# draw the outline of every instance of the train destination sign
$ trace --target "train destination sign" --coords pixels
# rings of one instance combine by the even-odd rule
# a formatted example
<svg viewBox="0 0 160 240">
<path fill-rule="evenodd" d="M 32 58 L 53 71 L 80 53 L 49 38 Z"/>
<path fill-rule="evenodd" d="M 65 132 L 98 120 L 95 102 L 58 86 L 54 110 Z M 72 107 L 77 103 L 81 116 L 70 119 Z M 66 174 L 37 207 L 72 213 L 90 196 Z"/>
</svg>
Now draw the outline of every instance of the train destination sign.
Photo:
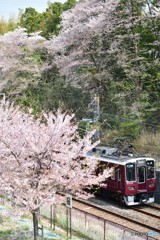
<svg viewBox="0 0 160 240">
<path fill-rule="evenodd" d="M 141 160 L 137 160 L 137 165 L 139 166 L 146 165 L 146 159 L 139 159 Z"/>
</svg>

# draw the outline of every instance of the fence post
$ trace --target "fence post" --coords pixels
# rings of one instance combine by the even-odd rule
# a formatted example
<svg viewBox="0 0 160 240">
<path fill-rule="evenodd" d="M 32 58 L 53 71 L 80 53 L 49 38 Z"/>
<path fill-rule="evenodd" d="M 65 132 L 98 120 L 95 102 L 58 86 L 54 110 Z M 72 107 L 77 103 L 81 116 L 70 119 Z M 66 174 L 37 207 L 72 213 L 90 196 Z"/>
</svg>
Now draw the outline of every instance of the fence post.
<svg viewBox="0 0 160 240">
<path fill-rule="evenodd" d="M 106 239 L 106 235 L 105 237 L 106 233 L 106 221 L 104 219 L 104 240 Z"/>
<path fill-rule="evenodd" d="M 51 229 L 54 230 L 55 230 L 56 220 L 56 205 L 54 204 L 50 206 L 50 221 Z"/>
<path fill-rule="evenodd" d="M 53 215 L 54 221 L 53 230 L 55 230 L 56 224 L 56 204 L 54 204 L 53 211 Z"/>
<path fill-rule="evenodd" d="M 42 240 L 44 240 L 44 232 L 43 225 L 40 225 L 42 226 L 37 228 L 42 231 L 42 237 L 41 235 Z"/>
<path fill-rule="evenodd" d="M 50 221 L 51 229 L 53 229 L 53 213 L 52 215 L 53 211 L 53 208 L 51 203 L 50 208 Z"/>
<path fill-rule="evenodd" d="M 147 236 L 146 240 L 150 239 L 149 238 L 148 233 L 147 235 L 146 238 Z"/>
<path fill-rule="evenodd" d="M 44 235 L 43 224 L 42 227 L 42 240 L 44 240 Z"/>
<path fill-rule="evenodd" d="M 68 237 L 68 207 L 66 207 L 66 219 L 67 231 L 67 239 Z"/>
<path fill-rule="evenodd" d="M 125 229 L 124 228 L 123 235 L 123 240 L 124 240 L 125 233 Z"/>
<path fill-rule="evenodd" d="M 72 209 L 70 207 L 70 240 L 72 237 Z"/>
</svg>

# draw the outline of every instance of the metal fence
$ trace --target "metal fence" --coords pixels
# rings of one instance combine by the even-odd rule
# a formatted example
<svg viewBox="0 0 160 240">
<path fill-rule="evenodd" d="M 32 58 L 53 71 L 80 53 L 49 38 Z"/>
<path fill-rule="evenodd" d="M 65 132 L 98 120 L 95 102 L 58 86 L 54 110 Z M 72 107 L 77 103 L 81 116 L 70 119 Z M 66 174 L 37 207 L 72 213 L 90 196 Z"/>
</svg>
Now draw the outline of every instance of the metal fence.
<svg viewBox="0 0 160 240">
<path fill-rule="evenodd" d="M 133 231 L 130 229 L 126 227 L 124 227 L 119 224 L 114 223 L 95 216 L 91 214 L 85 212 L 81 210 L 78 210 L 73 208 L 71 211 L 71 219 L 72 223 L 71 226 L 73 230 L 80 233 L 81 235 L 86 236 L 87 239 L 96 240 L 146 240 L 157 239 L 153 237 L 152 236 L 157 233 L 152 232 L 146 233 Z M 56 219 L 57 223 L 61 225 L 64 228 L 66 228 L 67 224 L 66 210 L 66 206 L 62 205 L 57 206 L 55 210 L 54 206 L 53 208 L 45 204 L 41 210 L 41 214 L 46 217 L 49 218 L 56 215 Z M 54 219 L 50 219 L 55 222 L 55 218 Z M 53 211 L 52 213 L 50 212 Z"/>
<path fill-rule="evenodd" d="M 160 234 L 158 237 L 154 237 L 155 233 L 151 231 L 147 233 L 148 232 L 137 232 L 130 229 L 121 225 L 104 219 L 100 217 L 95 216 L 90 213 L 85 212 L 85 211 L 72 208 L 70 212 L 71 214 L 71 221 L 69 225 L 68 225 L 67 220 L 67 215 L 66 206 L 64 205 L 51 206 L 46 203 L 40 210 L 40 214 L 50 219 L 50 224 L 52 229 L 55 230 L 56 224 L 57 224 L 64 228 L 64 230 L 68 226 L 73 230 L 81 235 L 83 235 L 83 239 L 100 240 L 147 240 L 160 239 Z M 23 231 L 22 233 L 18 232 L 12 235 L 12 240 L 17 239 L 29 239 L 33 233 L 30 231 Z M 3 204 L 5 199 L 3 197 L 0 202 Z M 0 239 L 6 239 L 8 238 L 1 238 L 3 236 L 0 236 Z M 66 232 L 66 240 L 67 238 L 67 230 Z M 11 239 L 11 234 L 9 239 Z M 43 240 L 43 235 L 42 238 Z"/>
</svg>

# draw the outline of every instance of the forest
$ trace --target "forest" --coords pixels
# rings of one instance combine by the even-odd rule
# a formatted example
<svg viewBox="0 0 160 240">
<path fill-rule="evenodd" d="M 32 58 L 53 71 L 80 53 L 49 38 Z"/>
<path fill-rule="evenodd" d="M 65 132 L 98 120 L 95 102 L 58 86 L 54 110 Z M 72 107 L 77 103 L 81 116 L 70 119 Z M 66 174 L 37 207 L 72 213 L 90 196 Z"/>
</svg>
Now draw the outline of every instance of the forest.
<svg viewBox="0 0 160 240">
<path fill-rule="evenodd" d="M 82 136 L 88 128 L 97 128 L 100 133 L 101 142 L 107 145 L 120 144 L 132 144 L 137 152 L 144 152 L 155 157 L 159 157 L 160 153 L 159 145 L 160 141 L 160 38 L 160 4 L 158 0 L 74 0 L 68 0 L 64 4 L 57 2 L 48 2 L 48 8 L 41 14 L 31 7 L 20 11 L 17 18 L 11 18 L 7 21 L 0 19 L 0 91 L 1 95 L 5 94 L 6 99 L 13 101 L 23 109 L 29 107 L 33 109 L 35 116 L 39 115 L 42 111 L 54 111 L 60 108 L 76 114 L 76 118 L 79 123 Z M 94 100 L 96 95 L 98 99 L 99 114 L 95 121 L 91 121 L 95 118 Z M 89 119 L 88 123 L 82 119 Z"/>
</svg>

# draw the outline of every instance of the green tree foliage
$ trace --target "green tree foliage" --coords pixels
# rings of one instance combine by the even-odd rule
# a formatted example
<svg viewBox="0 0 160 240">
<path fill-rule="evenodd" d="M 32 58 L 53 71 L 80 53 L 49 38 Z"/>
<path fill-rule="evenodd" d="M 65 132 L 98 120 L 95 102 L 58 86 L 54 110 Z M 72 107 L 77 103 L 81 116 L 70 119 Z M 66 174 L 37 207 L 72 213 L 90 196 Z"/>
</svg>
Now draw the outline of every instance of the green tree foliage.
<svg viewBox="0 0 160 240">
<path fill-rule="evenodd" d="M 43 23 L 43 15 L 39 13 L 33 8 L 29 7 L 31 8 L 26 8 L 24 13 L 21 15 L 20 20 L 20 26 L 26 28 L 28 31 L 28 33 L 32 33 L 38 31 L 40 31 L 42 29 Z"/>
<path fill-rule="evenodd" d="M 154 2 L 148 1 L 142 1 L 122 0 L 117 8 L 113 17 L 116 24 L 114 29 L 112 29 L 112 34 L 105 33 L 100 40 L 100 48 L 95 48 L 94 57 L 96 59 L 95 64 L 99 63 L 101 73 L 96 71 L 93 76 L 92 80 L 96 78 L 102 87 L 100 89 L 99 94 L 101 98 L 101 124 L 105 119 L 108 123 L 103 125 L 104 129 L 113 129 L 117 130 L 116 135 L 125 136 L 129 137 L 133 139 L 144 129 L 151 130 L 156 129 L 156 126 L 159 126 L 160 116 L 159 100 L 160 102 L 159 85 L 160 68 L 159 59 L 159 38 L 160 24 L 159 17 L 154 16 Z M 108 55 L 107 52 L 111 50 L 112 47 L 112 54 Z M 102 72 L 106 73 L 105 77 L 103 77 Z M 104 54 L 96 54 L 101 51 Z"/>
<path fill-rule="evenodd" d="M 7 32 L 8 30 L 8 26 L 6 21 L 2 18 L 1 20 L 0 18 L 0 33 L 1 35 Z"/>
<path fill-rule="evenodd" d="M 121 1 L 120 7 L 117 12 L 119 18 L 117 32 L 123 37 L 123 41 L 121 43 L 121 53 L 124 57 L 124 62 L 122 61 L 122 66 L 126 74 L 128 81 L 131 87 L 129 91 L 131 104 L 130 107 L 130 115 L 134 113 L 135 117 L 141 117 L 145 122 L 150 123 L 154 120 L 154 123 L 159 122 L 159 113 L 156 121 L 154 112 L 158 112 L 159 107 L 157 103 L 159 102 L 159 86 L 158 82 L 160 69 L 159 60 L 159 39 L 160 23 L 159 18 L 154 13 L 155 2 L 151 1 L 147 1 L 143 0 L 139 1 L 125 0 L 127 1 Z M 129 105 L 127 100 L 127 102 L 126 109 Z"/>
<path fill-rule="evenodd" d="M 63 4 L 59 2 L 57 2 L 51 3 L 49 0 L 48 5 L 48 6 L 44 12 L 42 13 L 37 12 L 34 8 L 26 8 L 24 13 L 20 13 L 20 26 L 25 28 L 29 31 L 27 32 L 30 33 L 37 31 L 40 31 L 42 36 L 46 37 L 47 38 L 51 37 L 52 35 L 56 35 L 58 34 L 60 30 L 61 16 L 63 12 L 71 8 L 75 5 L 76 1 L 77 0 L 69 0 Z"/>
<path fill-rule="evenodd" d="M 8 31 L 12 31 L 16 29 L 17 27 L 17 19 L 13 18 L 15 17 L 10 17 L 8 21 L 7 21 L 3 19 L 4 18 L 0 19 L 0 35 L 2 35 L 8 32 Z"/>
<path fill-rule="evenodd" d="M 63 11 L 69 10 L 70 9 L 75 5 L 77 1 L 75 0 L 67 0 L 63 5 Z"/>
<path fill-rule="evenodd" d="M 17 103 L 21 105 L 23 107 L 29 107 L 33 109 L 36 115 L 40 113 L 44 110 L 49 111 L 54 110 L 52 109 L 56 110 L 60 108 L 63 110 L 73 111 L 76 115 L 77 118 L 80 119 L 84 116 L 87 110 L 88 103 L 90 102 L 90 98 L 88 94 L 87 93 L 83 93 L 81 89 L 73 87 L 72 85 L 66 83 L 64 77 L 60 77 L 59 74 L 58 69 L 54 66 L 48 70 L 45 70 L 42 74 L 41 78 L 38 84 L 39 85 L 31 85 L 23 92 L 18 96 L 17 97 Z"/>
<path fill-rule="evenodd" d="M 43 12 L 44 23 L 43 24 L 44 28 L 42 30 L 42 35 L 47 38 L 51 37 L 53 35 L 57 35 L 59 32 L 61 28 L 60 24 L 61 22 L 61 16 L 64 11 L 68 10 L 74 6 L 76 2 L 76 0 L 68 0 L 63 4 L 59 2 L 53 2 L 55 3 L 48 2 L 48 7 L 45 12 Z"/>
<path fill-rule="evenodd" d="M 56 34 L 57 35 L 60 29 L 61 13 L 62 15 L 63 9 L 63 4 L 58 2 L 52 3 L 49 2 L 48 4 L 48 8 L 46 10 L 43 14 L 45 20 L 44 23 L 44 28 L 42 32 L 43 35 L 47 37 L 48 37 L 52 34 Z"/>
<path fill-rule="evenodd" d="M 112 64 L 112 69 L 110 77 L 111 81 L 110 84 L 106 84 L 108 90 L 106 92 L 105 99 L 102 104 L 103 109 L 102 112 L 102 120 L 107 119 L 110 126 L 118 131 L 117 134 L 124 136 L 129 136 L 134 139 L 141 130 L 150 130 L 152 131 L 158 128 L 160 120 L 160 110 L 159 106 L 160 96 L 159 86 L 160 66 L 159 62 L 160 58 L 159 44 L 160 18 L 154 14 L 154 8 L 157 2 L 149 1 L 139 1 L 126 0 L 121 1 L 114 16 L 116 20 L 116 25 L 112 32 L 112 41 L 118 43 L 113 54 L 115 60 Z M 108 69 L 110 65 L 106 64 L 106 69 Z M 109 49 L 111 45 L 109 44 Z"/>
</svg>

